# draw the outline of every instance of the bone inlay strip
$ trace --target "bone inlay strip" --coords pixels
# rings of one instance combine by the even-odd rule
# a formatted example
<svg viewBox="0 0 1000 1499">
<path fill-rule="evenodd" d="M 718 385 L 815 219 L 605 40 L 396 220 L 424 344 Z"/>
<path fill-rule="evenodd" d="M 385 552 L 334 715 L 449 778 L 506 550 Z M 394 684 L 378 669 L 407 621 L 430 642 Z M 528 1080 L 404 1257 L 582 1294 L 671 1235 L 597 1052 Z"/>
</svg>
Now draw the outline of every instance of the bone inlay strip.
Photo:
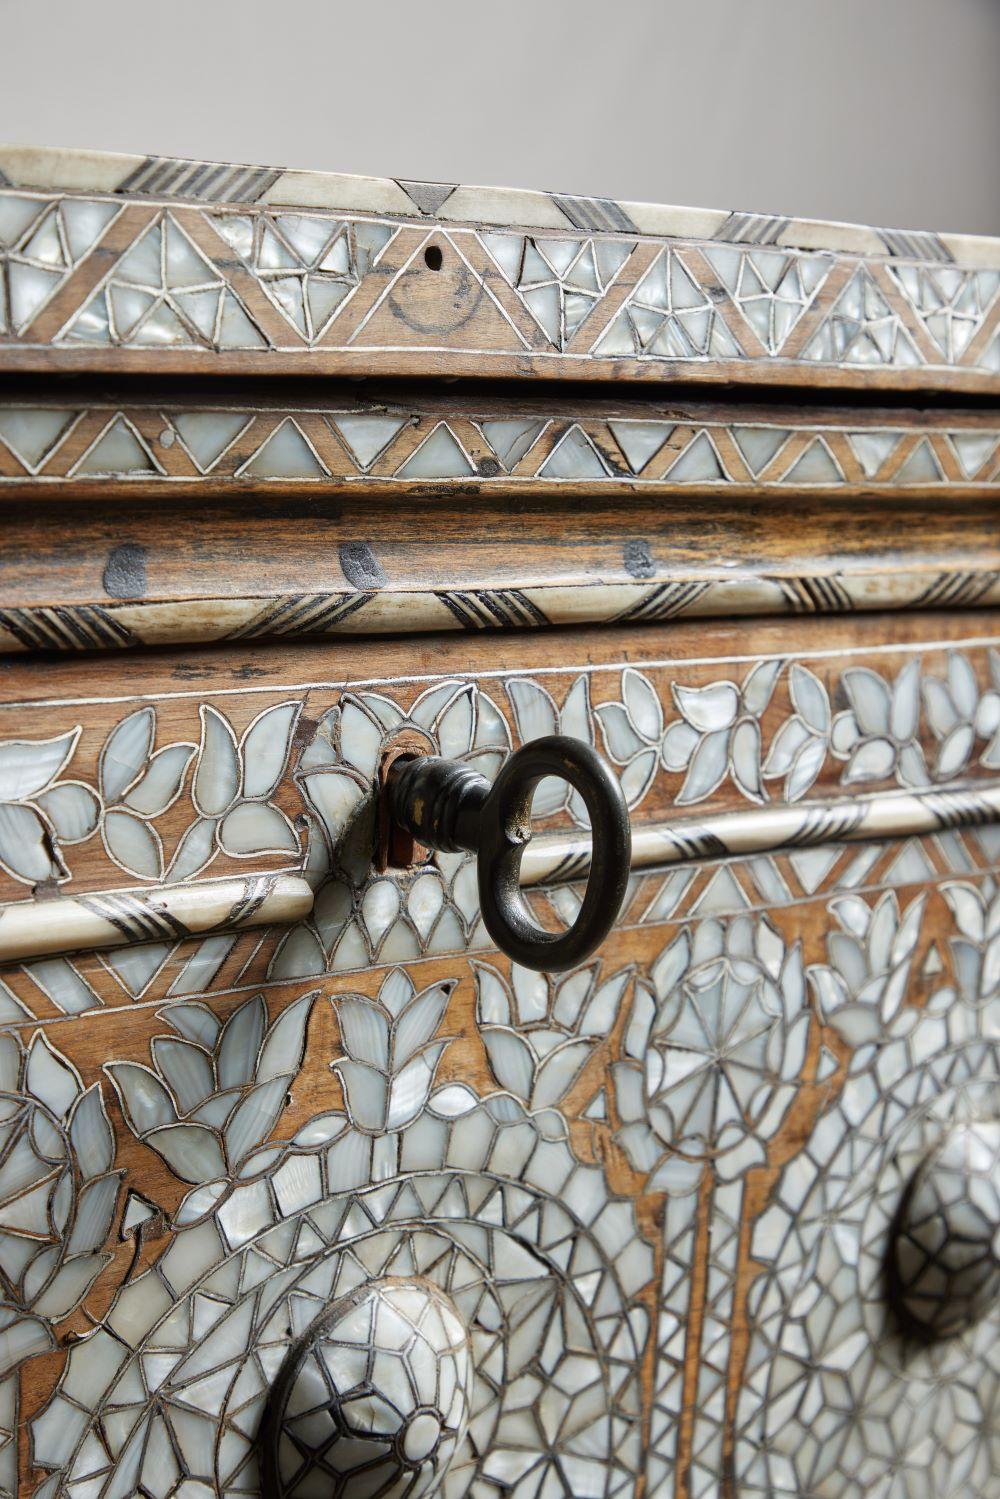
<svg viewBox="0 0 1000 1499">
<path fill-rule="evenodd" d="M 286 874 L 255 875 L 249 877 L 125 891 L 110 891 L 13 903 L 0 910 L 0 961 L 17 961 L 68 952 L 76 952 L 156 941 L 168 941 L 218 931 L 290 923 L 308 916 L 313 904 L 313 890 L 301 876 Z"/>
<path fill-rule="evenodd" d="M 793 805 L 781 805 L 632 828 L 632 869 L 636 869 L 836 843 L 917 836 L 948 830 L 979 826 L 1000 820 L 1000 787 L 983 786 L 976 789 L 883 794 Z M 530 843 L 521 865 L 522 885 L 549 884 L 583 878 L 590 865 L 590 847 L 586 839 L 546 837 Z"/>
<path fill-rule="evenodd" d="M 121 649 L 130 646 L 328 636 L 485 631 L 594 623 L 648 624 L 668 619 L 913 609 L 982 607 L 1000 604 L 1000 574 L 994 569 L 909 570 L 901 565 L 895 573 L 859 569 L 791 575 L 773 573 L 734 578 L 707 576 L 699 572 L 642 583 L 569 583 L 512 588 L 460 587 L 425 591 L 388 588 L 309 594 L 92 603 L 0 608 L 0 651 Z"/>
</svg>

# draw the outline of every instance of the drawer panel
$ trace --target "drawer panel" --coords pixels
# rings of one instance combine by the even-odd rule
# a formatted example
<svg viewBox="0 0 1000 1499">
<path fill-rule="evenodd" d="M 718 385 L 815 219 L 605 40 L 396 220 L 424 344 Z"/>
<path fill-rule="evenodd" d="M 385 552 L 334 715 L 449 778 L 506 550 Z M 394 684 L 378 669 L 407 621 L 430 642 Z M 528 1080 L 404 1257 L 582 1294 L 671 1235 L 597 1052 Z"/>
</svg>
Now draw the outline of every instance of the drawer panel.
<svg viewBox="0 0 1000 1499">
<path fill-rule="evenodd" d="M 768 405 L 702 400 L 490 393 L 330 382 L 297 400 L 265 386 L 219 382 L 186 390 L 101 387 L 80 380 L 0 391 L 0 649 L 79 651 L 315 637 L 543 629 L 550 625 L 616 624 L 627 631 L 659 620 L 994 606 L 1000 597 L 995 497 L 1000 487 L 1000 426 L 989 410 Z"/>
<path fill-rule="evenodd" d="M 404 183 L 148 159 L 106 157 L 68 163 L 56 153 L 4 149 L 0 206 L 17 293 L 0 356 L 11 369 L 260 373 L 264 375 L 402 374 L 581 380 L 713 382 L 913 390 L 996 390 L 998 252 L 995 243 L 961 236 L 910 235 L 775 217 L 660 208 L 590 199 Z"/>
<path fill-rule="evenodd" d="M 988 823 L 995 770 L 996 634 L 987 615 L 906 621 L 905 640 L 892 618 L 756 626 L 750 655 L 735 628 L 679 626 L 618 638 L 580 631 L 560 643 L 494 641 L 370 643 L 123 661 L 111 695 L 103 663 L 8 669 L 4 768 L 47 781 L 6 802 L 44 829 L 36 844 L 6 845 L 8 911 L 128 897 L 137 923 L 195 825 L 212 822 L 213 859 L 174 885 L 190 894 L 245 875 L 311 881 L 317 903 L 304 919 L 22 959 L 2 970 L 0 1268 L 6 1305 L 0 1345 L 0 1481 L 10 1494 L 196 1496 L 329 1492 L 336 1475 L 451 1495 L 695 1495 L 726 1479 L 738 1492 L 861 1496 L 898 1473 L 915 1493 L 997 1495 L 984 1425 L 953 1414 L 994 1399 L 996 1326 L 990 1283 L 947 1252 L 957 1235 L 995 1231 L 997 829 Z M 671 829 L 751 828 L 743 852 L 693 845 L 694 857 L 639 860 L 621 920 L 594 960 L 563 976 L 529 974 L 488 948 L 458 855 L 407 873 L 373 869 L 372 782 L 381 743 L 402 723 L 442 752 L 483 762 L 558 724 L 607 752 L 627 786 L 640 850 Z M 580 892 L 568 854 L 587 841 L 568 803 L 543 805 L 542 834 L 563 858 L 539 863 L 531 899 L 549 926 L 573 915 Z M 934 805 L 935 831 L 806 839 L 808 820 L 847 795 L 868 807 Z M 60 798 L 97 818 L 77 843 L 59 836 Z M 46 851 L 55 871 L 33 889 L 16 862 L 25 847 Z M 143 884 L 121 851 L 162 847 Z M 775 812 L 795 814 L 780 838 L 754 832 Z M 337 1419 L 315 1420 L 317 1378 Z M 114 833 L 115 813 L 149 832 Z"/>
<path fill-rule="evenodd" d="M 748 869 L 706 871 L 708 897 L 679 903 L 676 921 L 616 933 L 596 963 L 556 980 L 459 954 L 322 982 L 102 1012 L 5 1033 L 2 1055 L 11 1131 L 24 1143 L 0 1165 L 0 1264 L 9 1294 L 4 1399 L 26 1424 L 25 1491 L 48 1469 L 61 1476 L 34 1492 L 107 1492 L 162 1446 L 207 1494 L 267 1493 L 253 1443 L 289 1347 L 326 1307 L 369 1283 L 428 1281 L 445 1292 L 473 1334 L 470 1412 L 442 1491 L 488 1495 L 553 1467 L 577 1496 L 638 1492 L 643 1473 L 657 1492 L 684 1494 L 726 1466 L 749 1493 L 806 1492 L 816 1469 L 826 1469 L 826 1492 L 860 1496 L 888 1462 L 923 1472 L 909 1435 L 914 1406 L 935 1447 L 942 1494 L 958 1492 L 950 1475 L 977 1455 L 974 1429 L 960 1454 L 948 1450 L 952 1402 L 992 1390 L 995 1326 L 990 1315 L 941 1347 L 902 1339 L 882 1282 L 892 1220 L 922 1159 L 962 1120 L 994 1117 L 997 1089 L 995 984 L 986 974 L 996 875 L 975 833 L 836 858 L 817 897 L 756 909 L 736 896 Z M 808 1386 L 817 1380 L 850 1396 L 856 1414 L 833 1432 L 808 1417 Z M 139 1491 L 167 1496 L 169 1464 Z M 906 1428 L 889 1457 L 873 1432 Z M 871 860 L 868 882 L 857 884 L 857 856 Z M 546 1426 L 558 1410 L 558 1456 Z M 995 1493 L 988 1470 L 973 1493 Z"/>
<path fill-rule="evenodd" d="M 656 829 L 678 824 L 693 850 L 724 814 L 803 807 L 777 841 L 802 835 L 815 800 L 988 784 L 1000 765 L 1000 663 L 990 616 L 972 614 L 915 623 L 877 616 L 842 624 L 816 620 L 758 625 L 750 655 L 734 626 L 681 626 L 632 634 L 626 651 L 617 637 L 588 631 L 565 637 L 558 664 L 547 641 L 522 639 L 512 668 L 506 640 L 271 648 L 244 655 L 208 653 L 175 663 L 140 657 L 120 662 L 112 695 L 100 662 L 9 668 L 0 719 L 7 774 L 0 844 L 0 950 L 17 917 L 17 956 L 24 957 L 25 900 L 52 925 L 52 899 L 88 902 L 137 942 L 145 935 L 167 944 L 222 923 L 220 881 L 242 881 L 252 926 L 260 925 L 261 880 L 303 876 L 317 893 L 309 919 L 255 938 L 254 979 L 306 977 L 483 945 L 471 857 L 439 854 L 425 867 L 380 873 L 375 867 L 375 784 L 384 752 L 401 742 L 464 761 L 492 777 L 512 746 L 560 730 L 598 745 L 620 773 L 645 863 L 676 857 Z M 532 851 L 537 880 L 586 844 L 583 807 L 563 783 L 549 783 L 536 800 L 536 817 L 556 853 L 548 860 Z M 164 921 L 153 906 L 151 891 L 185 893 L 189 914 Z M 737 842 L 723 829 L 721 848 L 740 853 L 768 846 L 767 835 L 741 824 Z M 105 896 L 127 890 L 126 905 Z M 229 925 L 241 925 L 239 898 Z"/>
</svg>

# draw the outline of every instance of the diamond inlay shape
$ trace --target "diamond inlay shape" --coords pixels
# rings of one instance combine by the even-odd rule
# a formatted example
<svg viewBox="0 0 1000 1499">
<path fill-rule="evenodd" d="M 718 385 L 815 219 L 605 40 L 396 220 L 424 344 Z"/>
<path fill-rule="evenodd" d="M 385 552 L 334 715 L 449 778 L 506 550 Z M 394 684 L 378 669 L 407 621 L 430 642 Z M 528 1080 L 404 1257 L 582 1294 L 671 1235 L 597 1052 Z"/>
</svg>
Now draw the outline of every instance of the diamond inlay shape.
<svg viewBox="0 0 1000 1499">
<path fill-rule="evenodd" d="M 487 233 L 482 236 L 484 244 L 556 349 L 565 348 L 594 306 L 603 296 L 634 248 L 634 244 L 610 240 L 546 239 Z"/>
<path fill-rule="evenodd" d="M 825 280 L 833 264 L 832 257 L 789 254 L 770 249 L 743 250 L 721 246 L 713 246 L 705 249 L 705 256 L 768 352 L 774 354 L 779 351 L 797 321 Z"/>
<path fill-rule="evenodd" d="M 902 291 L 919 315 L 928 333 L 949 363 L 959 362 L 982 323 L 1000 288 L 1000 271 L 961 270 L 953 266 L 925 265 L 896 265 L 889 268 Z"/>
<path fill-rule="evenodd" d="M 696 283 L 673 251 L 664 249 L 594 347 L 593 353 L 604 355 L 630 355 L 690 359 L 694 357 L 728 359 L 741 357 L 741 352 L 714 303 Z"/>
<path fill-rule="evenodd" d="M 265 342 L 215 265 L 200 250 L 172 216 L 166 212 L 149 225 L 115 265 L 106 283 L 91 295 L 63 337 L 74 342 L 154 347 L 167 346 L 249 348 L 263 347 Z"/>
<path fill-rule="evenodd" d="M 826 319 L 807 344 L 802 357 L 820 362 L 840 364 L 920 366 L 921 358 L 900 318 L 891 308 L 866 267 L 859 267 L 837 299 Z"/>
</svg>

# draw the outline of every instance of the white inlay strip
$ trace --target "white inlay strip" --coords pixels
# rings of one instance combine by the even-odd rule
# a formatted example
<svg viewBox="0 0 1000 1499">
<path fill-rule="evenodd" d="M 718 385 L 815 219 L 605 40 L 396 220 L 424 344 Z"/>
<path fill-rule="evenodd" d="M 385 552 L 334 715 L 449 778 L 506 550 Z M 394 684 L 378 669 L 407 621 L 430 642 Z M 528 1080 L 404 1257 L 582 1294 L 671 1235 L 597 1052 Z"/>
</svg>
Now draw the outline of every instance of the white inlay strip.
<svg viewBox="0 0 1000 1499">
<path fill-rule="evenodd" d="M 160 941 L 171 941 L 212 932 L 295 922 L 307 916 L 313 907 L 313 891 L 304 878 L 292 874 L 258 874 L 244 877 L 179 885 L 41 898 L 0 907 L 0 962 L 19 961 L 57 954 Z"/>
<path fill-rule="evenodd" d="M 632 869 L 636 869 L 815 846 L 823 843 L 911 837 L 1000 821 L 1000 787 L 989 785 L 966 790 L 932 790 L 916 793 L 893 792 L 869 797 L 855 796 L 830 801 L 771 806 L 632 828 Z M 590 863 L 590 839 L 573 836 L 535 838 L 526 849 L 521 868 L 521 882 L 526 885 L 549 884 L 584 878 Z"/>
</svg>

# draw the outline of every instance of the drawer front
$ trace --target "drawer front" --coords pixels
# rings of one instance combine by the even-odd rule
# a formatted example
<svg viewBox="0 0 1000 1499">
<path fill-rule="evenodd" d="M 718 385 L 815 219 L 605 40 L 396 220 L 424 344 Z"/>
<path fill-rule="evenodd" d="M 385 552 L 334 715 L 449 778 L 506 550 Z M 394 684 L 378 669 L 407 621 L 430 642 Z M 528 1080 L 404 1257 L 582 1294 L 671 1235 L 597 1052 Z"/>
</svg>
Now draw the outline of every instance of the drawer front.
<svg viewBox="0 0 1000 1499">
<path fill-rule="evenodd" d="M 0 355 L 12 369 L 285 375 L 437 375 L 699 382 L 848 387 L 905 390 L 997 390 L 997 244 L 964 236 L 913 235 L 764 216 L 705 212 L 490 190 L 407 184 L 149 159 L 137 169 L 113 157 L 68 163 L 55 154 L 4 149 L 0 217 L 12 285 L 10 327 L 0 330 Z"/>
<path fill-rule="evenodd" d="M 750 656 L 737 630 L 684 628 L 620 638 L 569 636 L 556 662 L 551 644 L 491 642 L 300 648 L 163 665 L 139 656 L 122 667 L 111 699 L 104 666 L 39 664 L 7 674 L 0 763 L 7 775 L 0 847 L 6 877 L 0 943 L 15 916 L 21 945 L 2 972 L 0 1270 L 3 1282 L 0 1484 L 11 1494 L 199 1496 L 419 1493 L 537 1496 L 884 1493 L 997 1495 L 989 1434 L 996 1389 L 997 1069 L 997 833 L 990 824 L 1000 700 L 989 616 L 908 623 L 905 645 L 888 619 L 758 627 Z M 519 743 L 555 729 L 594 739 L 621 772 L 641 853 L 620 922 L 595 959 L 564 976 L 529 974 L 487 947 L 465 856 L 443 855 L 411 872 L 375 871 L 372 781 L 383 745 L 404 731 L 490 772 Z M 576 807 L 552 787 L 531 900 L 549 926 L 575 914 Z M 257 925 L 217 901 L 220 884 L 306 880 L 316 904 Z M 72 950 L 96 905 L 118 935 Z M 179 928 L 149 932 L 179 888 L 191 899 Z M 686 858 L 664 830 L 684 827 Z M 190 925 L 201 902 L 215 925 Z M 845 803 L 873 821 L 848 825 Z"/>
</svg>

